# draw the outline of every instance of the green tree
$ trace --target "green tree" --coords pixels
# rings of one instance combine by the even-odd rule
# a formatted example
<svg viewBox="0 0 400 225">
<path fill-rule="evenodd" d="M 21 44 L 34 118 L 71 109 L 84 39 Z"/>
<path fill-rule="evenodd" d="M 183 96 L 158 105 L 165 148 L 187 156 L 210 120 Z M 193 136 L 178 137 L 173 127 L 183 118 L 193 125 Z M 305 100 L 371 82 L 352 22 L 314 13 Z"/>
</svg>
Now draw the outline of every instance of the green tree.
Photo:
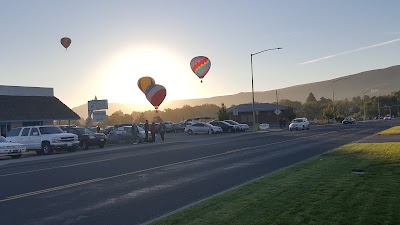
<svg viewBox="0 0 400 225">
<path fill-rule="evenodd" d="M 306 103 L 311 102 L 317 102 L 317 101 L 313 93 L 311 92 L 307 98 L 306 101 Z"/>
<path fill-rule="evenodd" d="M 146 118 L 144 113 L 140 113 L 138 117 L 135 119 L 135 123 L 144 123 L 145 122 L 147 118 Z"/>
<path fill-rule="evenodd" d="M 221 107 L 219 108 L 218 115 L 218 120 L 225 120 L 229 119 L 229 115 L 227 111 L 226 107 L 223 102 L 222 104 L 221 102 Z"/>
</svg>

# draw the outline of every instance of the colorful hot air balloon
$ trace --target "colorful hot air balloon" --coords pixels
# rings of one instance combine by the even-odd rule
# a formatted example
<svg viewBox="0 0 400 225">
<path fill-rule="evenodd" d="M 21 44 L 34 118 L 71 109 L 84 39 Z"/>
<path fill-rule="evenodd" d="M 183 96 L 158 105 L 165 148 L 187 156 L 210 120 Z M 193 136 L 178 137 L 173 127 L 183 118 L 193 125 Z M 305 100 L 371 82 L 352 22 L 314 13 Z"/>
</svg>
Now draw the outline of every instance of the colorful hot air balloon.
<svg viewBox="0 0 400 225">
<path fill-rule="evenodd" d="M 203 56 L 196 56 L 198 57 L 195 57 L 191 60 L 190 65 L 192 70 L 201 80 L 202 83 L 202 80 L 206 75 L 210 69 L 211 65 L 211 62 L 207 57 Z"/>
<path fill-rule="evenodd" d="M 144 94 L 147 88 L 148 87 L 153 84 L 155 84 L 155 80 L 153 78 L 146 76 L 145 77 L 141 77 L 138 81 L 137 83 L 140 90 L 141 90 Z"/>
<path fill-rule="evenodd" d="M 65 48 L 67 51 L 67 49 L 70 45 L 71 43 L 71 39 L 67 37 L 63 37 L 63 39 L 62 37 L 60 41 L 61 43 Z"/>
<path fill-rule="evenodd" d="M 153 84 L 148 87 L 147 88 L 145 92 L 146 96 L 146 97 L 151 104 L 155 107 L 157 113 L 158 108 L 164 100 L 166 96 L 166 90 L 164 86 L 157 84 Z"/>
</svg>

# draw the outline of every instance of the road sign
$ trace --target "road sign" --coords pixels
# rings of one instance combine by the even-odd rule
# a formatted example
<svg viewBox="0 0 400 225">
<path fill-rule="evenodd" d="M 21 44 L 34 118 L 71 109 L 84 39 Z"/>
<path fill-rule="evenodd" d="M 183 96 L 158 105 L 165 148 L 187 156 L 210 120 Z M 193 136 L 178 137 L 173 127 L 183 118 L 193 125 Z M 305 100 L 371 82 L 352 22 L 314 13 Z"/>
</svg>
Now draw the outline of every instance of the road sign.
<svg viewBox="0 0 400 225">
<path fill-rule="evenodd" d="M 106 112 L 107 111 L 94 111 L 93 114 L 93 121 L 96 122 L 106 122 L 106 117 L 107 119 Z"/>
<path fill-rule="evenodd" d="M 91 100 L 93 101 L 88 101 L 88 110 L 90 111 L 97 110 L 108 109 L 108 100 Z"/>
<path fill-rule="evenodd" d="M 277 109 L 273 112 L 277 115 L 280 115 L 281 111 L 282 110 Z"/>
</svg>

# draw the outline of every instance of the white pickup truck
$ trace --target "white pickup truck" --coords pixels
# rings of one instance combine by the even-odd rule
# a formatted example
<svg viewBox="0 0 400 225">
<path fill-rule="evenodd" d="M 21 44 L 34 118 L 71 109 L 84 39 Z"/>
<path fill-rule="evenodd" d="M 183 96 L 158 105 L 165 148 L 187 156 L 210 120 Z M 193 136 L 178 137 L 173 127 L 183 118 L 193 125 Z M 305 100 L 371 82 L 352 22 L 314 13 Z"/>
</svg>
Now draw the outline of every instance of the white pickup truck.
<svg viewBox="0 0 400 225">
<path fill-rule="evenodd" d="M 69 133 L 64 133 L 59 127 L 53 126 L 28 126 L 26 127 L 20 127 L 12 129 L 8 132 L 6 137 L 9 141 L 23 144 L 26 148 L 26 151 L 35 151 L 39 154 L 51 154 L 55 150 L 65 149 L 71 152 L 75 151 L 79 145 L 78 135 Z"/>
</svg>

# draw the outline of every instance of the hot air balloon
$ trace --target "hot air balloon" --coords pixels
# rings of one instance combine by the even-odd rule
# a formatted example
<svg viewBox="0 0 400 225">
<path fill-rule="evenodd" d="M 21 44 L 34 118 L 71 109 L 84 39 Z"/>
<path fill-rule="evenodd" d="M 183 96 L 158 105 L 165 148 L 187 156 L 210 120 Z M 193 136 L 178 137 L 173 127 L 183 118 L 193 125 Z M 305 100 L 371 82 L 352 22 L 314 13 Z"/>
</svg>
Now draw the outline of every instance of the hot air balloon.
<svg viewBox="0 0 400 225">
<path fill-rule="evenodd" d="M 155 84 L 155 80 L 153 78 L 146 76 L 145 77 L 141 77 L 138 81 L 137 83 L 140 90 L 144 93 L 145 93 L 147 87 L 148 87 L 153 84 Z"/>
<path fill-rule="evenodd" d="M 67 37 L 63 37 L 63 39 L 62 37 L 60 41 L 61 43 L 65 48 L 67 51 L 67 49 L 70 45 L 71 43 L 71 39 Z"/>
<path fill-rule="evenodd" d="M 158 108 L 164 100 L 166 96 L 166 90 L 164 86 L 157 84 L 153 84 L 148 87 L 147 88 L 145 92 L 146 96 L 146 97 L 151 104 L 155 107 L 157 113 Z"/>
<path fill-rule="evenodd" d="M 210 69 L 211 65 L 211 62 L 207 57 L 203 56 L 198 56 L 196 57 L 195 57 L 191 60 L 190 65 L 193 72 L 201 79 L 201 84 L 202 82 L 202 80 L 206 75 Z"/>
</svg>

